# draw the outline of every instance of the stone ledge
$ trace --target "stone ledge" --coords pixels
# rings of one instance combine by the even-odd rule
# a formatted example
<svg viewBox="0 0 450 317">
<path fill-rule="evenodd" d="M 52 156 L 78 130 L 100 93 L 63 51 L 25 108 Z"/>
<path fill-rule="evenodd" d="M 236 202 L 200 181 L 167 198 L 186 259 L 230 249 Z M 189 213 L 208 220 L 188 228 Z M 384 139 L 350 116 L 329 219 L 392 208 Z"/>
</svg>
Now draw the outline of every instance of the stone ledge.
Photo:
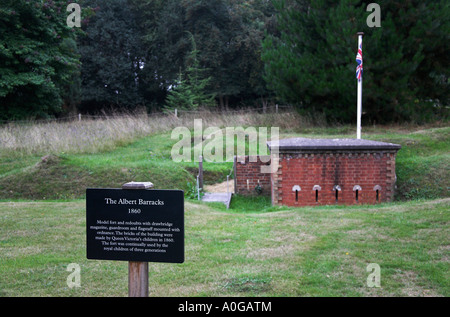
<svg viewBox="0 0 450 317">
<path fill-rule="evenodd" d="M 298 138 L 281 139 L 277 142 L 267 142 L 267 145 L 271 151 L 278 143 L 278 148 L 281 153 L 288 151 L 296 152 L 299 151 L 324 151 L 328 150 L 339 151 L 355 151 L 370 150 L 381 151 L 386 150 L 397 151 L 401 149 L 401 145 L 390 143 L 369 140 L 361 139 L 320 139 Z"/>
</svg>

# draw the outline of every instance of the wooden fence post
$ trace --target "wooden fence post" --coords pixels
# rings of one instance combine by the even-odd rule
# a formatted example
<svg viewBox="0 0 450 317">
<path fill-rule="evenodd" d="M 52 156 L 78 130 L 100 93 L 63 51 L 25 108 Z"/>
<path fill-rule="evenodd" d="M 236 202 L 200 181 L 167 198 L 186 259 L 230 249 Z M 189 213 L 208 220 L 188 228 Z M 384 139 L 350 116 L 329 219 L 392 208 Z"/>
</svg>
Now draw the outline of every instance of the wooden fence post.
<svg viewBox="0 0 450 317">
<path fill-rule="evenodd" d="M 130 260 L 128 268 L 128 293 L 129 297 L 149 297 L 149 277 L 148 262 L 131 262 Z M 129 190 L 144 189 L 148 190 L 153 188 L 153 184 L 149 182 L 131 182 L 123 185 L 122 188 L 123 189 Z"/>
<path fill-rule="evenodd" d="M 199 189 L 200 187 L 203 191 L 203 157 L 201 156 L 199 156 L 199 175 L 198 173 L 199 177 Z"/>
</svg>

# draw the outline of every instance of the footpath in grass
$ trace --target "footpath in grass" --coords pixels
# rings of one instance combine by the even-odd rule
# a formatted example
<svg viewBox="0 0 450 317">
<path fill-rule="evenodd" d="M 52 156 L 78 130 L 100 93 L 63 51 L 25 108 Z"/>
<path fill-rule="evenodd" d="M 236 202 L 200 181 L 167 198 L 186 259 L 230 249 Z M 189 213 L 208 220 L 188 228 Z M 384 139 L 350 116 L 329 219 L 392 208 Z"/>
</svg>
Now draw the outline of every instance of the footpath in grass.
<svg viewBox="0 0 450 317">
<path fill-rule="evenodd" d="M 261 212 L 262 201 L 254 205 L 237 202 L 229 211 L 219 206 L 186 201 L 185 224 L 186 258 L 183 264 L 150 263 L 150 296 L 450 296 L 450 283 L 448 274 L 450 270 L 448 238 L 450 234 L 450 199 L 427 201 L 403 202 L 373 206 L 299 208 L 275 208 L 268 206 Z M 68 202 L 0 202 L 0 296 L 127 296 L 127 262 L 87 260 L 85 252 L 85 200 Z M 367 287 L 367 265 L 376 262 L 381 268 L 381 288 Z M 71 262 L 80 265 L 81 287 L 70 289 L 67 284 L 67 267 Z"/>
</svg>

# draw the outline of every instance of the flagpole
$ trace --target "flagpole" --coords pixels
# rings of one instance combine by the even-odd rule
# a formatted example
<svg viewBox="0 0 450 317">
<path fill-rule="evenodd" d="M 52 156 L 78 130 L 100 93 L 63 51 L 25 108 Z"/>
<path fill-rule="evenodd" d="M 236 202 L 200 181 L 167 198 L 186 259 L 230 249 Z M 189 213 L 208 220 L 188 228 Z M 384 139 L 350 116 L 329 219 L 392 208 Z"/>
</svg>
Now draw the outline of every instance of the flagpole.
<svg viewBox="0 0 450 317">
<path fill-rule="evenodd" d="M 357 139 L 361 139 L 361 126 L 362 106 L 362 75 L 361 73 L 361 78 L 356 81 L 358 81 L 357 94 Z M 362 42 L 364 34 L 363 32 L 359 32 L 357 33 L 358 37 L 358 49 L 362 46 Z"/>
</svg>

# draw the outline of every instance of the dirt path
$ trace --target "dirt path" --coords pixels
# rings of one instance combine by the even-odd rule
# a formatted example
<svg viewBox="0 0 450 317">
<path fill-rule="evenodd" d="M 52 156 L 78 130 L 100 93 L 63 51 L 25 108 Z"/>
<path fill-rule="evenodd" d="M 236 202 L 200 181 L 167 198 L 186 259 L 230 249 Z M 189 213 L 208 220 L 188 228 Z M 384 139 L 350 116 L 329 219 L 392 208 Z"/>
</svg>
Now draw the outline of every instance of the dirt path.
<svg viewBox="0 0 450 317">
<path fill-rule="evenodd" d="M 205 185 L 205 192 L 214 193 L 226 193 L 227 191 L 227 181 L 224 182 L 212 185 Z M 229 184 L 228 183 L 230 192 L 234 192 L 234 180 L 232 179 L 230 179 Z"/>
</svg>

